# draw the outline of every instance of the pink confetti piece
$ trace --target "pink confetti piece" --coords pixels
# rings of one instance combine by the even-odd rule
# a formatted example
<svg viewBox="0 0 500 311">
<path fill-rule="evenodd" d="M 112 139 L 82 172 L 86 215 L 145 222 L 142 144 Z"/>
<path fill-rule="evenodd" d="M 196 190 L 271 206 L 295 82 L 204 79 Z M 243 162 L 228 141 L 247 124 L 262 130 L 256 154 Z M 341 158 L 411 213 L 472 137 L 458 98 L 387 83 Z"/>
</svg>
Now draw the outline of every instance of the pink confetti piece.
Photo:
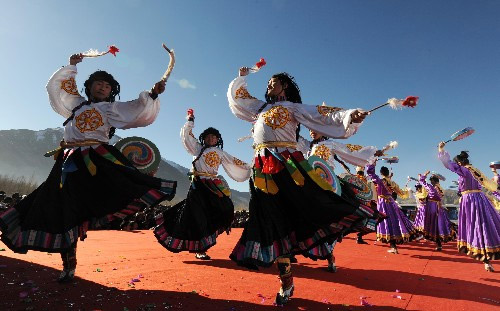
<svg viewBox="0 0 500 311">
<path fill-rule="evenodd" d="M 363 306 L 373 306 L 373 305 L 369 303 L 366 299 L 368 297 L 360 297 L 360 301 L 361 299 L 360 304 Z"/>
<path fill-rule="evenodd" d="M 140 274 L 139 273 L 138 278 L 143 278 L 143 276 L 144 275 Z"/>
<path fill-rule="evenodd" d="M 402 296 L 398 295 L 392 295 L 392 299 L 393 298 L 401 299 L 402 301 Z"/>
<path fill-rule="evenodd" d="M 24 298 L 28 297 L 28 295 L 29 293 L 25 291 L 26 292 L 23 292 L 19 293 L 19 298 Z"/>
<path fill-rule="evenodd" d="M 396 293 L 400 293 L 400 290 L 398 289 L 395 290 Z"/>
</svg>

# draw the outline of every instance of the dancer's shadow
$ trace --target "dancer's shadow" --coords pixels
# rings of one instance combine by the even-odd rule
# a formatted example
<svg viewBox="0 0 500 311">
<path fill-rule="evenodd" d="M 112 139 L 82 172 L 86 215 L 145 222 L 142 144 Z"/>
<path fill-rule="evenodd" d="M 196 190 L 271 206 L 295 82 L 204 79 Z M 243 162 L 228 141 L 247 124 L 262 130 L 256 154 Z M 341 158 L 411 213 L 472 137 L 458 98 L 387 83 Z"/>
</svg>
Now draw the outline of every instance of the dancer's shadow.
<svg viewBox="0 0 500 311">
<path fill-rule="evenodd" d="M 481 297 L 490 296 L 496 297 L 498 294 L 498 287 L 478 282 L 455 279 L 451 278 L 425 275 L 401 271 L 389 270 L 375 270 L 353 269 L 345 267 L 340 267 L 337 273 L 329 273 L 323 268 L 312 267 L 305 264 L 294 264 L 292 270 L 295 277 L 349 285 L 360 288 L 369 290 L 393 292 L 396 288 L 403 292 L 423 296 L 428 296 L 447 299 L 458 299 L 490 304 L 498 306 L 495 302 L 482 299 Z M 216 267 L 234 270 L 245 270 L 253 273 L 276 274 L 276 268 L 262 268 L 259 270 L 249 270 L 243 267 L 238 266 L 230 260 L 215 259 L 208 261 L 184 261 L 185 264 Z M 480 273 L 487 273 L 480 267 L 477 268 Z"/>
<path fill-rule="evenodd" d="M 0 310 L 101 310 L 112 311 L 135 310 L 143 311 L 164 310 L 197 310 L 210 311 L 214 310 L 241 311 L 251 310 L 258 311 L 274 311 L 277 307 L 272 305 L 273 300 L 269 299 L 262 303 L 260 298 L 253 303 L 236 300 L 233 294 L 229 299 L 213 299 L 202 294 L 161 290 L 136 289 L 132 290 L 122 290 L 76 277 L 72 283 L 66 284 L 58 284 L 55 280 L 60 272 L 55 269 L 12 258 L 0 256 L 0 306 Z M 299 298 L 293 298 L 287 305 L 288 310 L 323 310 L 364 311 L 368 309 L 363 306 L 351 306 L 326 303 Z M 380 305 L 371 307 L 370 310 L 381 311 L 404 311 L 400 308 Z"/>
</svg>

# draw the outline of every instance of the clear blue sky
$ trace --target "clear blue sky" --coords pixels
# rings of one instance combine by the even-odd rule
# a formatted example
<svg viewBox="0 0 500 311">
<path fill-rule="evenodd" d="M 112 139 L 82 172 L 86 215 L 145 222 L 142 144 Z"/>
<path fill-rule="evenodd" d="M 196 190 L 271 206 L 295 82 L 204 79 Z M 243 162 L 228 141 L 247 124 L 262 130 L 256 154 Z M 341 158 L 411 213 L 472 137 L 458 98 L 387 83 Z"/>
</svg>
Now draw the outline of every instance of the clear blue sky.
<svg viewBox="0 0 500 311">
<path fill-rule="evenodd" d="M 301 89 L 304 104 L 318 105 L 325 100 L 330 106 L 370 108 L 392 97 L 421 96 L 417 108 L 397 111 L 386 108 L 376 112 L 366 120 L 358 133 L 347 142 L 381 147 L 391 140 L 397 140 L 400 146 L 391 153 L 400 157 L 400 163 L 393 165 L 397 182 L 404 183 L 407 175 L 413 176 L 428 169 L 440 172 L 451 180 L 457 178 L 441 166 L 437 159 L 437 143 L 461 128 L 472 126 L 477 132 L 465 140 L 448 144 L 452 156 L 462 150 L 471 150 L 471 162 L 490 176 L 488 162 L 500 160 L 500 109 L 498 93 L 500 82 L 500 1 L 399 1 L 395 0 L 307 1 L 264 0 L 252 1 L 175 1 L 96 1 L 10 1 L 3 4 L 0 13 L 1 67 L 0 86 L 2 114 L 0 129 L 42 129 L 61 126 L 64 119 L 50 108 L 44 85 L 52 73 L 67 62 L 70 54 L 94 48 L 102 50 L 112 43 L 121 49 L 116 58 L 107 56 L 96 59 L 86 59 L 80 64 L 77 80 L 80 90 L 88 75 L 98 69 L 110 71 L 121 84 L 121 100 L 135 99 L 141 90 L 149 89 L 162 75 L 168 63 L 168 56 L 161 47 L 162 41 L 176 50 L 177 63 L 163 96 L 161 112 L 155 123 L 148 127 L 116 132 L 123 137 L 136 135 L 145 137 L 155 142 L 165 158 L 189 168 L 191 158 L 180 144 L 179 131 L 185 120 L 186 108 L 194 108 L 197 117 L 195 134 L 212 125 L 223 133 L 225 151 L 249 162 L 252 156 L 251 142 L 238 143 L 237 139 L 249 133 L 251 125 L 231 115 L 226 98 L 227 87 L 240 66 L 254 64 L 261 56 L 267 60 L 267 66 L 249 78 L 249 90 L 254 96 L 262 98 L 270 74 L 286 71 L 294 75 Z M 230 181 L 232 187 L 246 192 L 249 185 Z"/>
</svg>

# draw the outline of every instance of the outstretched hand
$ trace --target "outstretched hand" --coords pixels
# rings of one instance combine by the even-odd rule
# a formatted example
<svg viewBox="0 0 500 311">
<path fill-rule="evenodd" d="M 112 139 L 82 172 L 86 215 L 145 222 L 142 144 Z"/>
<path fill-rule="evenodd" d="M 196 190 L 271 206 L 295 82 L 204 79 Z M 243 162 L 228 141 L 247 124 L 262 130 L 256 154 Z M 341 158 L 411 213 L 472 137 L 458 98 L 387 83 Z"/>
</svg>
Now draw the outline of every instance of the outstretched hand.
<svg viewBox="0 0 500 311">
<path fill-rule="evenodd" d="M 430 172 L 428 169 L 424 174 L 424 176 L 427 176 Z"/>
<path fill-rule="evenodd" d="M 374 156 L 379 157 L 384 155 L 384 152 L 381 150 L 377 150 L 374 154 Z"/>
<path fill-rule="evenodd" d="M 249 74 L 250 70 L 248 67 L 241 67 L 239 70 L 239 76 L 247 76 Z"/>
<path fill-rule="evenodd" d="M 447 144 L 444 142 L 440 142 L 438 146 L 440 152 L 441 151 L 445 148 L 443 147 Z"/>
<path fill-rule="evenodd" d="M 166 83 L 164 80 L 160 80 L 159 82 L 155 83 L 155 85 L 151 88 L 152 93 L 157 95 L 161 94 L 165 91 L 165 87 Z"/>
<path fill-rule="evenodd" d="M 81 62 L 82 62 L 83 58 L 84 58 L 82 53 L 77 53 L 79 54 L 74 54 L 70 56 L 69 60 L 69 64 L 71 65 L 75 65 Z"/>
<path fill-rule="evenodd" d="M 351 114 L 351 123 L 361 123 L 370 113 L 371 112 L 355 109 Z"/>
<path fill-rule="evenodd" d="M 194 118 L 194 110 L 190 108 L 187 111 L 187 119 L 190 120 L 194 120 L 195 116 Z"/>
</svg>

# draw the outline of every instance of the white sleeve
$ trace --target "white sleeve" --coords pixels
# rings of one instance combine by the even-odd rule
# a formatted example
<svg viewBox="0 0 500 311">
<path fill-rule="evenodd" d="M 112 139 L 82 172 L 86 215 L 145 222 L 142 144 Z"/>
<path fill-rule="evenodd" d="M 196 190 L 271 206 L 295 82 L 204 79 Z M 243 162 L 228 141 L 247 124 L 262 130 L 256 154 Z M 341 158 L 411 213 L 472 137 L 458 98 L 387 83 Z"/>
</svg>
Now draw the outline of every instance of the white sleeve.
<svg viewBox="0 0 500 311">
<path fill-rule="evenodd" d="M 180 133 L 180 137 L 183 145 L 187 152 L 192 155 L 194 156 L 198 156 L 202 148 L 201 144 L 198 141 L 195 137 L 192 132 L 192 130 L 194 127 L 194 122 L 192 121 L 187 121 L 181 129 Z"/>
<path fill-rule="evenodd" d="M 54 111 L 64 117 L 68 118 L 72 115 L 72 110 L 85 100 L 78 92 L 77 86 L 75 81 L 75 77 L 77 73 L 77 67 L 74 65 L 68 65 L 63 67 L 54 73 L 49 80 L 46 86 L 50 103 Z"/>
<path fill-rule="evenodd" d="M 297 147 L 296 149 L 303 153 L 304 157 L 307 157 L 310 150 L 310 146 L 311 142 L 303 137 L 301 136 L 299 136 L 299 138 L 297 142 Z"/>
<path fill-rule="evenodd" d="M 250 95 L 247 89 L 246 77 L 238 77 L 230 83 L 227 94 L 230 109 L 235 116 L 243 120 L 251 122 L 255 121 L 256 115 L 260 107 L 262 107 L 265 103 L 262 101 L 255 98 Z"/>
<path fill-rule="evenodd" d="M 325 136 L 332 138 L 346 138 L 351 136 L 356 133 L 361 123 L 351 123 L 351 114 L 355 109 L 344 110 L 340 108 L 324 106 L 320 105 L 316 106 L 301 104 L 292 104 L 294 116 L 297 121 L 307 127 Z"/>
<path fill-rule="evenodd" d="M 359 145 L 345 144 L 338 142 L 330 140 L 324 143 L 326 145 L 339 157 L 346 162 L 352 165 L 365 167 L 375 159 L 374 155 L 378 149 L 373 146 L 366 146 L 364 147 Z"/>
<path fill-rule="evenodd" d="M 236 181 L 241 182 L 245 181 L 250 177 L 251 171 L 251 166 L 222 150 L 222 165 L 229 177 Z"/>
<path fill-rule="evenodd" d="M 149 92 L 145 91 L 141 92 L 138 99 L 126 102 L 115 102 L 111 103 L 107 111 L 107 116 L 110 124 L 114 127 L 124 129 L 140 127 L 144 127 L 154 122 L 160 110 L 160 102 L 159 98 L 154 100 L 150 97 Z"/>
</svg>

